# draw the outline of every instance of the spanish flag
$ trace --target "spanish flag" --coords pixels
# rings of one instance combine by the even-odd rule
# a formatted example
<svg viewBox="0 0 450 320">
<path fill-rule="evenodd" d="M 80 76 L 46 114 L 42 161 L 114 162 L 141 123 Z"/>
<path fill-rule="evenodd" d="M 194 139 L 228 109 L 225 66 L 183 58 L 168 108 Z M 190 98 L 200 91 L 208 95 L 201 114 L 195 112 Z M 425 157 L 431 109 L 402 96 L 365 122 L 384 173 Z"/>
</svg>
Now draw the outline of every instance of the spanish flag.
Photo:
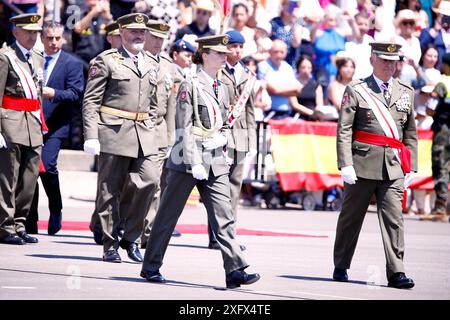
<svg viewBox="0 0 450 320">
<path fill-rule="evenodd" d="M 343 187 L 343 183 L 340 172 L 337 166 L 336 141 L 336 134 L 337 124 L 333 122 L 294 122 L 289 119 L 283 120 L 270 120 L 272 153 L 276 171 L 282 190 L 286 192 L 303 190 L 314 191 L 329 189 L 336 186 Z M 431 174 L 431 156 L 432 132 L 428 130 L 418 130 L 418 171 L 415 178 L 409 188 L 431 190 L 434 186 Z"/>
</svg>

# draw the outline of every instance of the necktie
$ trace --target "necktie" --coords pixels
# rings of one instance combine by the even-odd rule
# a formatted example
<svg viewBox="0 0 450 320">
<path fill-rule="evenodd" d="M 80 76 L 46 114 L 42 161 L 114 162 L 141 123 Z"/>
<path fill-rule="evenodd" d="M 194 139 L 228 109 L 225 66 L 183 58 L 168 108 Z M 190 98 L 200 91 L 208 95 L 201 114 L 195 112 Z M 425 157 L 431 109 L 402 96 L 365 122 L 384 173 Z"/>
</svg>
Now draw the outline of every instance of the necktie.
<svg viewBox="0 0 450 320">
<path fill-rule="evenodd" d="M 47 82 L 47 73 L 50 61 L 52 60 L 52 57 L 51 56 L 47 56 L 45 57 L 44 70 L 44 84 L 48 83 Z"/>
<path fill-rule="evenodd" d="M 383 91 L 383 96 L 384 96 L 387 103 L 389 106 L 390 100 L 389 83 L 385 82 L 381 84 L 381 88 Z"/>
<path fill-rule="evenodd" d="M 215 94 L 216 98 L 218 98 L 218 88 L 219 84 L 217 79 L 215 79 L 213 85 L 213 90 Z"/>
<path fill-rule="evenodd" d="M 235 72 L 235 69 L 234 68 L 230 68 L 230 72 L 233 76 Z"/>
<path fill-rule="evenodd" d="M 133 56 L 132 59 L 139 73 L 139 75 L 141 74 L 139 66 L 139 63 L 138 56 Z"/>
<path fill-rule="evenodd" d="M 34 70 L 33 66 L 30 52 L 27 52 L 25 56 L 26 56 L 27 63 L 29 67 L 30 68 L 31 74 L 34 74 Z"/>
</svg>

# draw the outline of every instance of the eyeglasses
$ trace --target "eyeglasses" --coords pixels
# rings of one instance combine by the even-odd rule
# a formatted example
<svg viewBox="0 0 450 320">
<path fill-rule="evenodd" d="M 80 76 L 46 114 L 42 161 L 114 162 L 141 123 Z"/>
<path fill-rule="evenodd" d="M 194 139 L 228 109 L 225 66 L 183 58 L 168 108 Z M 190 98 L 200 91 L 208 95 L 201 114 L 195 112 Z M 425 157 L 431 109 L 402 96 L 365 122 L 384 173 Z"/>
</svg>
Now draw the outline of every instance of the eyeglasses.
<svg viewBox="0 0 450 320">
<path fill-rule="evenodd" d="M 407 25 L 415 26 L 413 25 L 415 25 L 415 21 L 413 20 L 405 20 L 401 22 L 401 24 L 406 26 Z"/>
</svg>

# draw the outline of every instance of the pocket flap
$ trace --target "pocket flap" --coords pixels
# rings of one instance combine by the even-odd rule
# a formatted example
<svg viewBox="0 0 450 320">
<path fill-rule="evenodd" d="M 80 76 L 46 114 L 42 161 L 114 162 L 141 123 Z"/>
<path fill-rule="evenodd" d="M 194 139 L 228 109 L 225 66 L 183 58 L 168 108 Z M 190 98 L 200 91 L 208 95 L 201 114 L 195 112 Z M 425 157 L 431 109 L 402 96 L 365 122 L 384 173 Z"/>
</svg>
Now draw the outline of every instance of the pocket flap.
<svg viewBox="0 0 450 320">
<path fill-rule="evenodd" d="M 125 119 L 116 116 L 104 113 L 100 113 L 100 119 L 98 123 L 100 124 L 107 125 L 119 125 L 123 124 L 124 120 Z"/>
</svg>

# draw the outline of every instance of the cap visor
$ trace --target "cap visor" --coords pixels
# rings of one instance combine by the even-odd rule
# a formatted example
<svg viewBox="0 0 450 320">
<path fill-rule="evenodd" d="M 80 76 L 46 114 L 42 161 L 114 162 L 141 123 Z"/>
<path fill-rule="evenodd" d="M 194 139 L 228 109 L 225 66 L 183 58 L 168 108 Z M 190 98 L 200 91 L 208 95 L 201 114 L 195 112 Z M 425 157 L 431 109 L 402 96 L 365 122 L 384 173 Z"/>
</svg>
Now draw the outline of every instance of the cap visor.
<svg viewBox="0 0 450 320">
<path fill-rule="evenodd" d="M 395 56 L 389 55 L 378 54 L 377 56 L 380 58 L 385 60 L 398 61 L 400 60 L 400 57 L 399 56 Z"/>
<path fill-rule="evenodd" d="M 166 34 L 164 34 L 156 32 L 150 30 L 149 32 L 153 35 L 160 38 L 167 39 L 168 39 L 168 35 Z"/>
<path fill-rule="evenodd" d="M 123 25 L 122 28 L 127 29 L 147 29 L 149 28 L 145 25 L 143 24 L 133 23 L 131 24 Z"/>
<path fill-rule="evenodd" d="M 217 51 L 215 52 L 227 53 L 231 53 L 230 49 L 229 51 L 225 46 L 214 46 L 209 48 L 211 49 L 209 50 Z"/>
<path fill-rule="evenodd" d="M 42 27 L 38 25 L 27 25 L 23 26 L 18 26 L 16 27 L 20 28 L 24 30 L 35 31 L 41 31 L 42 29 Z"/>
</svg>

